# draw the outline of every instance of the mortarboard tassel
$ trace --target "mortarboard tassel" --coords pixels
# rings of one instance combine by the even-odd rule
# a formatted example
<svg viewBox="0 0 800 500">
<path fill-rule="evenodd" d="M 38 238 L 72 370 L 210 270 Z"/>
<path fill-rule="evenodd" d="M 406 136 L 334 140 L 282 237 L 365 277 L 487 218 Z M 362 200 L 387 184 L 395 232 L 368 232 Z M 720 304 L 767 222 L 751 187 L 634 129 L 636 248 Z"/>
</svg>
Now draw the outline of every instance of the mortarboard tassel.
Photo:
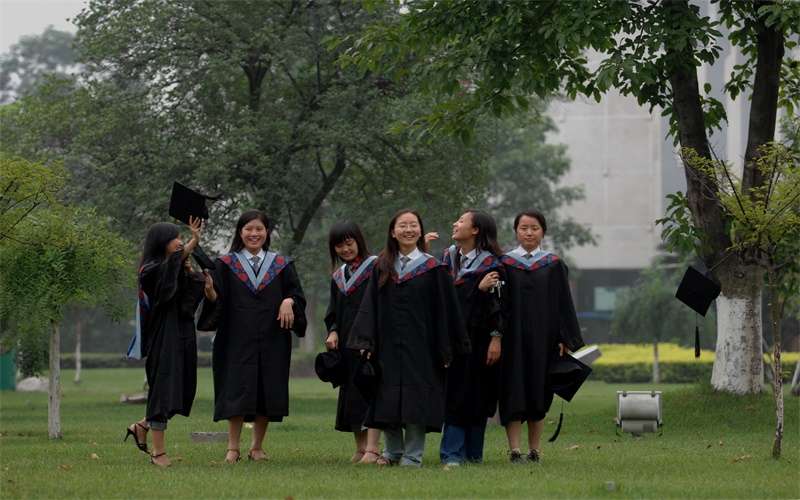
<svg viewBox="0 0 800 500">
<path fill-rule="evenodd" d="M 699 358 L 700 356 L 700 344 L 699 329 L 697 323 L 697 313 L 696 315 L 696 319 L 695 338 L 695 358 Z"/>
<path fill-rule="evenodd" d="M 553 435 L 553 436 L 547 441 L 551 443 L 555 441 L 559 435 L 562 427 L 564 415 L 563 410 L 563 404 L 564 400 L 562 398 L 562 407 L 560 415 L 558 424 L 554 434 Z"/>
</svg>

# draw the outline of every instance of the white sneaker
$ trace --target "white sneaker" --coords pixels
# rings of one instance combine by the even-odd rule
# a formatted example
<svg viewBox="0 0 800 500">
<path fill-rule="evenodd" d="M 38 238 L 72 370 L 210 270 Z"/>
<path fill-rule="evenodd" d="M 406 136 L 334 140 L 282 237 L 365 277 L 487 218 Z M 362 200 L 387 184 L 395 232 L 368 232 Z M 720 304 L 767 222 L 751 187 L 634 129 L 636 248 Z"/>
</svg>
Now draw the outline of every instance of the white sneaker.
<svg viewBox="0 0 800 500">
<path fill-rule="evenodd" d="M 461 463 L 457 462 L 451 461 L 444 464 L 444 467 L 459 467 Z"/>
</svg>

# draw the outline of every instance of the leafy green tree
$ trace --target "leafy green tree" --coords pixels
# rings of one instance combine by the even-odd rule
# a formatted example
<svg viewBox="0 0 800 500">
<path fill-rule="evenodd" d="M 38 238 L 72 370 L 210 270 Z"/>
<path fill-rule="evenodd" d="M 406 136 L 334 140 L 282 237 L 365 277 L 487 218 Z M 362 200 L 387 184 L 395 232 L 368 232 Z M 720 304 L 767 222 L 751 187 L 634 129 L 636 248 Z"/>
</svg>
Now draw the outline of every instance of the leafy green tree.
<svg viewBox="0 0 800 500">
<path fill-rule="evenodd" d="M 76 61 L 76 54 L 71 47 L 73 37 L 71 33 L 57 30 L 51 25 L 40 35 L 23 36 L 17 43 L 11 45 L 10 50 L 0 56 L 0 104 L 7 104 L 20 97 L 26 95 L 36 93 L 37 85 L 48 75 L 56 75 L 73 77 L 80 72 L 80 66 Z"/>
<path fill-rule="evenodd" d="M 396 22 L 377 23 L 356 39 L 342 57 L 342 65 L 355 64 L 363 75 L 376 74 L 399 78 L 408 75 L 426 84 L 423 91 L 439 97 L 439 104 L 428 113 L 406 123 L 409 128 L 447 132 L 469 142 L 481 114 L 502 115 L 529 108 L 531 95 L 543 97 L 559 92 L 568 97 L 587 96 L 599 101 L 604 93 L 613 88 L 666 115 L 670 119 L 671 133 L 683 150 L 694 150 L 700 160 L 712 160 L 709 136 L 728 121 L 724 104 L 712 93 L 722 91 L 734 99 L 749 91 L 750 103 L 746 150 L 743 156 L 743 190 L 760 189 L 767 181 L 756 168 L 760 147 L 774 140 L 778 108 L 792 115 L 800 96 L 800 67 L 790 53 L 797 46 L 800 21 L 800 3 L 787 0 L 740 2 L 728 0 L 713 1 L 719 17 L 705 16 L 698 5 L 687 0 L 516 2 L 499 2 L 492 0 L 445 0 L 434 2 L 421 0 L 402 3 L 407 12 Z M 737 310 L 759 310 L 762 272 L 753 262 L 725 258 L 733 242 L 724 211 L 714 200 L 721 187 L 684 156 L 688 205 L 694 233 L 704 235 L 703 244 L 695 248 L 708 269 L 712 267 L 722 283 L 723 294 L 718 300 L 720 326 L 712 385 L 719 390 L 737 393 L 761 392 L 763 385 L 760 320 L 757 315 L 728 314 Z M 720 90 L 709 83 L 700 88 L 698 69 L 719 60 L 725 41 L 741 51 L 743 59 Z M 694 241 L 683 236 L 670 242 L 694 248 Z M 599 64 L 589 64 L 585 52 L 598 53 Z M 368 0 L 369 7 L 385 6 L 386 1 Z"/>
<path fill-rule="evenodd" d="M 796 248 L 800 230 L 800 150 L 793 150 L 780 143 L 769 143 L 759 148 L 758 158 L 754 166 L 758 175 L 766 180 L 763 186 L 747 189 L 741 177 L 736 174 L 731 165 L 694 158 L 695 151 L 685 153 L 706 177 L 715 179 L 720 188 L 716 200 L 729 218 L 733 240 L 731 249 L 743 261 L 753 262 L 767 272 L 773 346 L 774 386 L 776 398 L 776 426 L 772 454 L 774 458 L 780 458 L 782 446 L 783 428 L 783 399 L 781 357 L 781 296 L 779 288 L 779 277 L 788 265 L 799 259 L 797 254 L 789 254 L 787 250 Z M 782 256 L 787 260 L 778 261 Z"/>
<path fill-rule="evenodd" d="M 60 413 L 60 331 L 66 305 L 76 303 L 106 306 L 117 318 L 129 309 L 113 301 L 125 290 L 132 291 L 133 287 L 131 264 L 133 255 L 129 244 L 118 235 L 106 229 L 93 211 L 63 203 L 63 191 L 68 182 L 59 164 L 52 167 L 4 157 L 0 161 L 0 227 L 2 231 L 0 242 L 0 316 L 2 320 L 4 345 L 13 345 L 23 337 L 34 338 L 46 330 L 49 336 L 49 434 L 51 438 L 61 438 Z"/>
</svg>

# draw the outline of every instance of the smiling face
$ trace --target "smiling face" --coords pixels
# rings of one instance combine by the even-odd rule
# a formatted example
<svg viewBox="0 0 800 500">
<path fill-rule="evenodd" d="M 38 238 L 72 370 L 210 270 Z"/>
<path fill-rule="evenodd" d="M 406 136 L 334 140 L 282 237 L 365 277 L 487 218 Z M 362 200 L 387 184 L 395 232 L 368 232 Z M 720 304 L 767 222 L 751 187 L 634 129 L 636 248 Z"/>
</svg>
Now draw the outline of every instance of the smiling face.
<svg viewBox="0 0 800 500">
<path fill-rule="evenodd" d="M 453 232 L 452 236 L 454 240 L 463 246 L 464 243 L 473 241 L 478 233 L 478 228 L 473 227 L 472 216 L 471 212 L 465 212 L 453 225 Z"/>
<path fill-rule="evenodd" d="M 357 257 L 358 253 L 358 245 L 355 239 L 351 238 L 347 238 L 347 239 L 340 243 L 335 245 L 335 249 L 336 253 L 341 260 L 347 263 L 351 262 Z"/>
<path fill-rule="evenodd" d="M 254 219 L 244 224 L 240 232 L 240 236 L 246 249 L 252 254 L 256 254 L 261 250 L 267 239 L 268 230 L 260 219 Z"/>
<path fill-rule="evenodd" d="M 524 215 L 520 217 L 516 230 L 516 237 L 521 246 L 527 251 L 530 252 L 538 248 L 543 237 L 544 231 L 539 221 L 533 217 Z"/>
<path fill-rule="evenodd" d="M 409 254 L 417 247 L 417 243 L 421 236 L 421 227 L 418 217 L 412 213 L 404 213 L 397 218 L 391 231 L 391 235 L 398 243 L 401 253 L 405 255 Z"/>
<path fill-rule="evenodd" d="M 166 244 L 165 251 L 165 259 L 169 259 L 172 254 L 178 251 L 182 250 L 184 245 L 180 233 L 175 238 L 171 240 Z"/>
</svg>

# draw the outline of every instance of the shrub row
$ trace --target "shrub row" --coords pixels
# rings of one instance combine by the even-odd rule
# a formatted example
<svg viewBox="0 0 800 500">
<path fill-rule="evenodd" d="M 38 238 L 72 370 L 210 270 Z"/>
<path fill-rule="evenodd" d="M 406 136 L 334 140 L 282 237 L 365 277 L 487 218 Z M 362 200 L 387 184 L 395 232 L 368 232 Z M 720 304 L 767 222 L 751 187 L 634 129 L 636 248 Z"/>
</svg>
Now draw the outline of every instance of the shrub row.
<svg viewBox="0 0 800 500">
<path fill-rule="evenodd" d="M 592 366 L 593 370 L 589 380 L 602 381 L 612 383 L 648 383 L 652 381 L 653 372 L 652 353 L 652 346 L 617 345 L 605 344 L 600 346 L 601 356 Z M 684 360 L 662 360 L 660 364 L 660 379 L 662 383 L 696 383 L 710 380 L 713 366 L 713 352 L 698 359 L 693 359 L 693 350 L 686 349 L 691 355 L 684 356 Z M 144 360 L 128 360 L 124 356 L 113 354 L 90 353 L 82 355 L 82 367 L 87 369 L 94 368 L 132 368 L 144 366 Z M 296 351 L 292 355 L 291 375 L 315 377 L 314 360 L 316 353 Z M 783 357 L 783 370 L 790 378 L 797 360 L 797 353 L 786 353 Z M 75 369 L 75 354 L 63 353 L 61 359 L 61 368 L 66 369 Z M 211 367 L 211 352 L 199 352 L 198 357 L 198 367 Z M 644 361 L 648 353 L 649 359 Z"/>
<path fill-rule="evenodd" d="M 598 380 L 613 383 L 648 383 L 653 381 L 653 363 L 640 363 L 629 364 L 597 364 L 592 366 L 593 370 L 588 380 Z M 660 382 L 665 383 L 697 383 L 710 380 L 713 366 L 713 362 L 663 362 L 659 363 L 660 371 Z"/>
<path fill-rule="evenodd" d="M 93 353 L 82 355 L 81 360 L 82 369 L 105 368 L 133 368 L 140 367 L 144 369 L 145 360 L 132 360 L 126 359 L 124 355 L 111 354 L 105 353 Z M 315 376 L 314 365 L 314 357 L 306 355 L 293 355 L 291 367 L 291 376 Z M 61 355 L 61 369 L 75 369 L 75 358 L 74 354 L 65 354 Z M 198 367 L 211 367 L 211 352 L 200 352 L 198 355 Z"/>
</svg>

